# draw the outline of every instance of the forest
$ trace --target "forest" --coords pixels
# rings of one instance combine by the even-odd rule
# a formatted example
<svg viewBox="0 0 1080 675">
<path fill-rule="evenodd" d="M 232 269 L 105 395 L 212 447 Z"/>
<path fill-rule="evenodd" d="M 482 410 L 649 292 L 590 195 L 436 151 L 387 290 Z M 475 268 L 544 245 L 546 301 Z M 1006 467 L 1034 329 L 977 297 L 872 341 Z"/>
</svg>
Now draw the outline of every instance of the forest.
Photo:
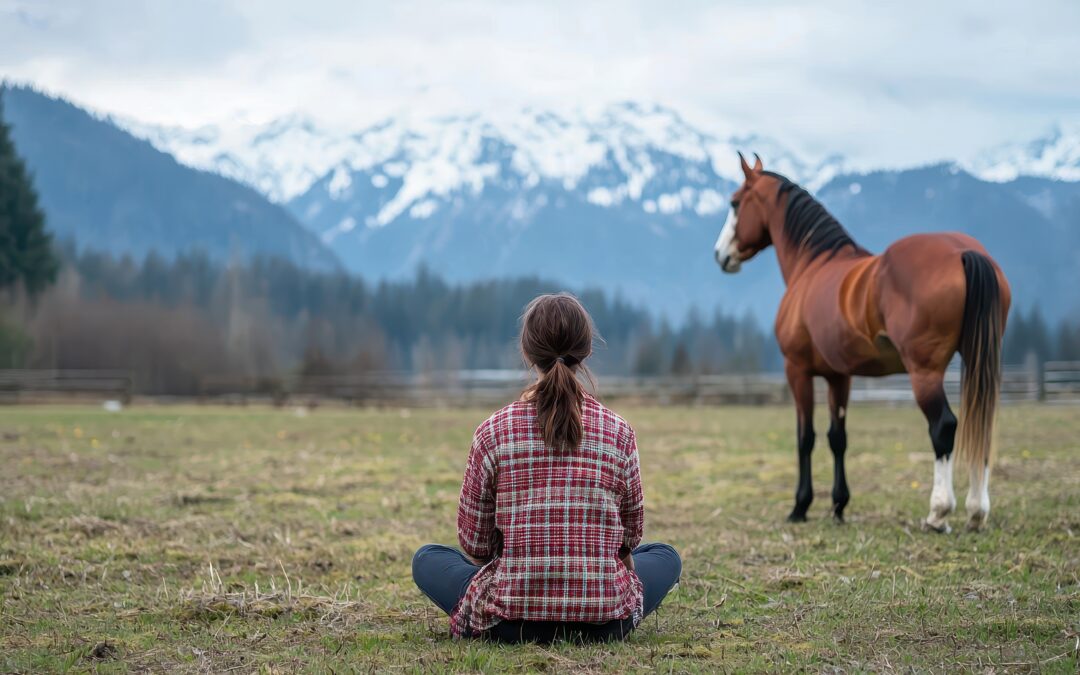
<svg viewBox="0 0 1080 675">
<path fill-rule="evenodd" d="M 372 282 L 343 273 L 309 271 L 281 259 L 256 259 L 248 263 L 219 264 L 201 253 L 182 254 L 171 260 L 152 253 L 140 261 L 91 251 L 78 251 L 70 244 L 59 248 L 60 271 L 54 284 L 33 297 L 22 294 L 7 308 L 0 355 L 6 367 L 128 370 L 134 374 L 137 390 L 144 393 L 194 394 L 206 376 L 278 377 L 290 374 L 352 374 L 376 371 L 421 372 L 515 368 L 521 365 L 515 342 L 520 312 L 539 293 L 569 290 L 551 281 L 535 278 L 451 284 L 421 268 L 409 280 Z M 639 374 L 752 372 L 779 367 L 779 358 L 771 339 L 751 317 L 735 317 L 718 310 L 707 316 L 693 311 L 676 326 L 656 318 L 658 312 L 595 289 L 574 289 L 594 318 L 599 336 L 590 366 L 599 373 Z"/>
<path fill-rule="evenodd" d="M 535 278 L 452 284 L 421 268 L 408 280 L 371 282 L 344 273 L 309 271 L 281 259 L 256 259 L 246 264 L 218 264 L 200 253 L 182 254 L 171 260 L 152 253 L 140 261 L 91 251 L 78 251 L 70 243 L 58 249 L 59 272 L 55 283 L 35 296 L 9 291 L 0 334 L 0 355 L 4 367 L 125 370 L 131 372 L 140 393 L 194 394 L 207 376 L 265 378 L 295 375 L 358 374 L 378 371 L 423 372 L 518 368 L 521 364 L 515 341 L 520 312 L 536 294 L 566 290 L 556 282 Z M 657 318 L 658 312 L 595 289 L 575 289 L 595 319 L 599 337 L 590 366 L 600 374 L 659 375 L 778 371 L 783 363 L 772 337 L 750 316 L 736 317 L 717 310 L 707 315 L 693 310 L 677 325 Z M 1064 321 L 1052 327 L 1037 307 L 1012 311 L 1003 355 L 1005 363 L 1080 359 L 1080 322 Z"/>
</svg>

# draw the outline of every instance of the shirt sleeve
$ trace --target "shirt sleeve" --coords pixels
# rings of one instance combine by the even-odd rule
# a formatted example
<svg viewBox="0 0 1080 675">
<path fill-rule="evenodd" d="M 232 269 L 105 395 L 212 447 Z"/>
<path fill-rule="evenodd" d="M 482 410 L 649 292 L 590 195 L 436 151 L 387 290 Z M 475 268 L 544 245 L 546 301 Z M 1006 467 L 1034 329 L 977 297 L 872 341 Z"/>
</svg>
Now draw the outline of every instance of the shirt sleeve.
<svg viewBox="0 0 1080 675">
<path fill-rule="evenodd" d="M 497 553 L 495 519 L 494 466 L 488 434 L 489 430 L 486 424 L 478 428 L 474 436 L 466 467 L 459 501 L 457 525 L 459 542 L 464 552 L 473 558 L 486 561 Z"/>
<path fill-rule="evenodd" d="M 624 469 L 625 489 L 620 506 L 620 516 L 624 532 L 623 541 L 619 556 L 624 557 L 640 544 L 643 535 L 644 521 L 644 505 L 640 474 L 639 460 L 635 434 L 631 428 L 626 448 L 626 463 Z"/>
</svg>

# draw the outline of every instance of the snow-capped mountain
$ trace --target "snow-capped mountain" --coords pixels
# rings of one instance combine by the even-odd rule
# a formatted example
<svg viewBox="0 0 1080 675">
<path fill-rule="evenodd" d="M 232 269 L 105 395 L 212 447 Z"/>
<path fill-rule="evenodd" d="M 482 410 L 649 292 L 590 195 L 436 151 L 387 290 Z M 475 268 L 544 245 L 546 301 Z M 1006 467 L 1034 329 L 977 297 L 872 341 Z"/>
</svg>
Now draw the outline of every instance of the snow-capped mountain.
<svg viewBox="0 0 1080 675">
<path fill-rule="evenodd" d="M 240 125 L 229 129 L 211 126 L 194 129 L 156 126 L 118 118 L 117 122 L 190 166 L 213 171 L 252 185 L 277 202 L 287 202 L 303 194 L 312 184 L 332 171 L 339 177 L 334 189 L 344 190 L 345 175 L 380 165 L 389 166 L 387 176 L 401 178 L 401 194 L 378 215 L 374 224 L 383 226 L 411 207 L 462 190 L 475 190 L 500 177 L 484 152 L 485 142 L 505 144 L 511 154 L 510 170 L 531 186 L 542 180 L 556 181 L 572 191 L 591 174 L 614 167 L 624 180 L 592 185 L 594 203 L 638 202 L 643 209 L 659 209 L 661 204 L 641 198 L 646 185 L 661 171 L 649 158 L 653 151 L 711 167 L 717 176 L 732 181 L 739 179 L 735 149 L 766 154 L 773 168 L 813 187 L 822 185 L 842 168 L 842 159 L 834 156 L 819 161 L 802 157 L 769 138 L 753 135 L 721 139 L 687 123 L 675 111 L 659 106 L 626 102 L 594 111 L 565 115 L 527 108 L 510 114 L 391 119 L 359 131 L 328 129 L 298 114 L 263 125 Z M 694 188 L 696 200 L 679 197 L 680 208 L 717 209 L 716 195 Z M 663 201 L 668 209 L 674 205 L 674 196 Z"/>
<path fill-rule="evenodd" d="M 591 187 L 595 204 L 634 202 L 647 211 L 661 210 L 661 201 L 641 198 L 646 185 L 659 175 L 658 167 L 649 162 L 649 152 L 659 152 L 697 164 L 708 164 L 718 177 L 733 182 L 739 179 L 735 151 L 756 152 L 767 158 L 770 167 L 815 190 L 851 168 L 842 156 L 807 157 L 770 138 L 758 135 L 720 136 L 687 123 L 677 112 L 663 106 L 624 102 L 595 110 L 564 114 L 528 108 L 510 114 L 393 118 L 360 130 L 328 128 L 299 113 L 266 123 L 186 128 L 146 124 L 118 117 L 113 121 L 186 164 L 247 183 L 280 204 L 294 200 L 332 171 L 338 178 L 333 189 L 342 191 L 348 174 L 381 165 L 388 166 L 387 178 L 400 178 L 401 191 L 368 225 L 384 226 L 415 206 L 421 213 L 456 191 L 482 189 L 487 182 L 501 180 L 490 163 L 484 161 L 483 142 L 495 141 L 508 146 L 512 154 L 512 169 L 529 185 L 546 179 L 576 190 L 590 174 L 614 166 L 625 180 L 619 183 L 601 181 Z M 1025 175 L 1080 182 L 1080 125 L 1058 125 L 1043 136 L 1024 142 L 1004 144 L 956 161 L 959 167 L 986 181 L 1005 182 Z M 716 195 L 693 186 L 695 200 L 676 190 L 663 200 L 664 208 L 716 209 Z"/>
<path fill-rule="evenodd" d="M 1080 125 L 1063 127 L 1059 124 L 1046 135 L 1026 142 L 1005 144 L 983 152 L 969 161 L 960 163 L 971 173 L 985 180 L 1000 182 L 1013 180 L 1020 176 L 1036 176 L 1068 181 L 1080 181 Z"/>
<path fill-rule="evenodd" d="M 736 150 L 760 153 L 768 169 L 783 173 L 815 192 L 861 243 L 874 251 L 913 231 L 962 230 L 984 241 L 1011 277 L 1020 307 L 1078 283 L 1074 270 L 1080 269 L 1080 183 L 1063 181 L 1080 180 L 1079 136 L 1062 130 L 1040 141 L 996 150 L 974 159 L 915 169 L 852 173 L 842 157 L 810 158 L 766 137 L 715 135 L 689 124 L 675 111 L 656 105 L 621 103 L 594 111 L 564 114 L 528 108 L 514 113 L 392 119 L 358 131 L 329 129 L 303 117 L 289 117 L 267 125 L 189 130 L 120 123 L 184 163 L 246 182 L 284 206 L 341 259 L 346 268 L 371 279 L 400 278 L 423 266 L 453 281 L 537 275 L 579 288 L 590 286 L 615 291 L 675 318 L 690 307 L 723 305 L 768 319 L 781 294 L 783 282 L 772 260 L 747 265 L 737 280 L 720 276 L 712 259 L 712 247 L 726 212 L 728 196 L 741 179 Z M 1072 311 L 1064 305 L 1046 311 Z"/>
<path fill-rule="evenodd" d="M 298 114 L 282 118 L 267 124 L 243 124 L 227 127 L 209 125 L 191 129 L 182 127 L 145 124 L 127 118 L 113 117 L 112 121 L 137 136 L 146 139 L 159 149 L 172 155 L 183 164 L 216 173 L 248 184 L 275 201 L 283 202 L 300 193 L 347 157 L 363 157 L 367 148 L 347 133 L 332 133 L 318 127 L 308 118 Z"/>
</svg>

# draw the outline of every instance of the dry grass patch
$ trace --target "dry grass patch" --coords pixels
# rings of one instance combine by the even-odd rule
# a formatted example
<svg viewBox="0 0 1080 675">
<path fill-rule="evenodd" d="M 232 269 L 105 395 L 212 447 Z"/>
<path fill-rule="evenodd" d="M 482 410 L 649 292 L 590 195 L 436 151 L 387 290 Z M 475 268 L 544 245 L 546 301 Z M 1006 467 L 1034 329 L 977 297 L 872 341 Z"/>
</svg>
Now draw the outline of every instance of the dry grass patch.
<svg viewBox="0 0 1080 675">
<path fill-rule="evenodd" d="M 647 539 L 671 542 L 685 557 L 682 584 L 624 645 L 509 647 L 449 640 L 446 618 L 414 589 L 410 576 L 411 553 L 424 542 L 453 542 L 457 489 L 472 431 L 489 411 L 316 410 L 304 417 L 268 408 L 132 408 L 116 415 L 89 408 L 0 408 L 0 570 L 0 671 L 33 672 L 70 670 L 211 672 L 395 670 L 415 671 L 694 672 L 736 671 L 1077 672 L 1080 628 L 1080 465 L 1075 456 L 1080 417 L 1065 407 L 1004 408 L 989 531 L 938 536 L 920 532 L 932 478 L 932 456 L 921 417 L 912 408 L 853 408 L 847 471 L 853 495 L 847 526 L 834 526 L 827 517 L 832 463 L 823 437 L 815 454 L 815 499 L 809 524 L 794 526 L 783 523 L 794 490 L 795 464 L 792 412 L 785 408 L 619 408 L 638 430 L 647 503 Z"/>
</svg>

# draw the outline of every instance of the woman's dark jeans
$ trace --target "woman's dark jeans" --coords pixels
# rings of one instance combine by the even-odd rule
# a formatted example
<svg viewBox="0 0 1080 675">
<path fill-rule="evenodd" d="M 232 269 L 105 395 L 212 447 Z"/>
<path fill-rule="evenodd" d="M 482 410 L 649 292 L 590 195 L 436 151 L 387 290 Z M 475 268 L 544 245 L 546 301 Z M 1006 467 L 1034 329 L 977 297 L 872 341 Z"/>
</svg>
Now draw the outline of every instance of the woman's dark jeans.
<svg viewBox="0 0 1080 675">
<path fill-rule="evenodd" d="M 480 569 L 455 548 L 430 543 L 420 548 L 413 558 L 413 577 L 420 590 L 446 613 L 450 614 L 463 596 L 472 578 Z M 551 642 L 558 639 L 577 641 L 605 641 L 621 639 L 634 629 L 632 619 L 627 618 L 600 624 L 534 621 L 502 621 L 484 634 L 483 637 L 504 642 Z M 682 565 L 680 557 L 673 547 L 665 544 L 654 543 L 639 546 L 632 552 L 636 572 L 643 585 L 643 616 L 653 612 L 680 578 Z"/>
</svg>

